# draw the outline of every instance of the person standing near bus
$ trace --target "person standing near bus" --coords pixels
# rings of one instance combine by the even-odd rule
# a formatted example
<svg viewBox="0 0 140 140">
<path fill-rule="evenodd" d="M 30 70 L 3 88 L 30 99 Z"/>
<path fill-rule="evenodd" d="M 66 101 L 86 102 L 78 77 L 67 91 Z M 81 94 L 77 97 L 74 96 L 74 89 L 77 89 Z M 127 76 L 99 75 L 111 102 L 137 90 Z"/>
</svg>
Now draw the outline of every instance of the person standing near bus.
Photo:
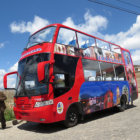
<svg viewBox="0 0 140 140">
<path fill-rule="evenodd" d="M 6 127 L 6 121 L 4 115 L 4 111 L 6 108 L 5 102 L 4 102 L 7 98 L 1 90 L 0 92 L 0 120 L 2 128 L 3 129 L 7 128 Z"/>
</svg>

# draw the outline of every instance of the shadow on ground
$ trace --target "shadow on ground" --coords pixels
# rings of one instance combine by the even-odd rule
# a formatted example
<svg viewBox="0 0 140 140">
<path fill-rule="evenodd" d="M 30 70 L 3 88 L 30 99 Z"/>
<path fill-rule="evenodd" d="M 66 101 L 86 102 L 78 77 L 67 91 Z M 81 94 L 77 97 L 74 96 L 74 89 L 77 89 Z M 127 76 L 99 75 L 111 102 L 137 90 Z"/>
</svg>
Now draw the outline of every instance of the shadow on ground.
<svg viewBox="0 0 140 140">
<path fill-rule="evenodd" d="M 8 129 L 12 127 L 13 126 L 9 126 L 4 129 L 0 128 L 2 130 Z"/>
<path fill-rule="evenodd" d="M 99 111 L 95 112 L 85 116 L 84 121 L 81 123 L 84 123 L 92 121 L 106 117 L 107 117 L 114 114 L 114 115 L 118 113 L 120 113 L 119 109 L 115 107 L 114 107 L 112 108 L 111 108 Z M 133 105 L 129 105 L 126 110 L 128 110 L 132 108 L 135 108 L 137 106 Z"/>
<path fill-rule="evenodd" d="M 64 127 L 62 123 L 62 122 L 55 123 L 51 124 L 43 124 L 31 122 L 27 122 L 25 123 L 24 123 L 18 126 L 18 130 L 19 129 L 27 131 L 30 131 L 38 133 L 49 133 L 47 134 L 54 133 L 60 131 L 62 131 L 68 129 Z M 108 109 L 96 112 L 89 115 L 87 115 L 85 116 L 83 121 L 80 122 L 80 124 L 83 124 L 91 121 L 95 121 L 95 120 L 110 116 L 111 115 L 119 113 L 119 111 L 115 108 L 112 108 Z M 132 105 L 134 106 L 128 106 L 127 110 L 133 108 L 137 106 Z"/>
</svg>

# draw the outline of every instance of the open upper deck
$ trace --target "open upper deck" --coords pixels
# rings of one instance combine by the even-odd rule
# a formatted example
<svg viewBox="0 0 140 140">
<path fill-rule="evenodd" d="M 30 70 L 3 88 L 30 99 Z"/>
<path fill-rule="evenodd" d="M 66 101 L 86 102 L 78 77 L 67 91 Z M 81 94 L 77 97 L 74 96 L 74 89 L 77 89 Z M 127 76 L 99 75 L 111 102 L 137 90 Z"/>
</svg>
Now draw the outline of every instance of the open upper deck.
<svg viewBox="0 0 140 140">
<path fill-rule="evenodd" d="M 58 53 L 67 54 L 65 55 L 81 56 L 85 58 L 89 58 L 91 59 L 105 61 L 109 62 L 118 63 L 122 64 L 122 49 L 120 46 L 109 42 L 96 37 L 85 33 L 69 27 L 59 24 L 58 25 L 58 32 L 55 47 L 55 52 Z"/>
<path fill-rule="evenodd" d="M 66 55 L 77 56 L 97 60 L 110 62 L 122 64 L 123 63 L 122 58 L 122 50 L 129 52 L 129 51 L 120 47 L 120 46 L 110 42 L 106 41 L 94 36 L 88 34 L 83 32 L 61 24 L 52 24 L 48 26 L 47 26 L 36 32 L 30 37 L 29 42 L 27 48 L 29 48 L 36 45 L 42 44 L 47 42 L 52 43 L 52 47 L 54 47 L 54 52 Z"/>
</svg>

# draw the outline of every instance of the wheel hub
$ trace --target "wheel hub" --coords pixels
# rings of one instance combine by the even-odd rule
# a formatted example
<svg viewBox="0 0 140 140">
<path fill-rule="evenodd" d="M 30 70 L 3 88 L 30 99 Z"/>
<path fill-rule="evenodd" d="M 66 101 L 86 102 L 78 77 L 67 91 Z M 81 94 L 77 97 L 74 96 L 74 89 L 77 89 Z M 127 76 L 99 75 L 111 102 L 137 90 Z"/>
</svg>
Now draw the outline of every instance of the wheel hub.
<svg viewBox="0 0 140 140">
<path fill-rule="evenodd" d="M 73 122 L 77 119 L 77 115 L 75 113 L 71 113 L 70 116 L 70 121 Z"/>
</svg>

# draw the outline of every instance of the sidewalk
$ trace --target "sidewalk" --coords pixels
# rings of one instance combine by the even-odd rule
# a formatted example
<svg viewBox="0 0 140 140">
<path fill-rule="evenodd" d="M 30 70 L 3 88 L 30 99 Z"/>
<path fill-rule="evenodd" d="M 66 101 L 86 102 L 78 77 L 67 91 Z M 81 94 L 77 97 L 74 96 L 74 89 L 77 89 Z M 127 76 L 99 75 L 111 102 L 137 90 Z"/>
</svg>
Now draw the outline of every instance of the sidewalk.
<svg viewBox="0 0 140 140">
<path fill-rule="evenodd" d="M 6 121 L 6 128 L 8 128 L 18 124 L 22 122 L 26 122 L 25 121 L 19 120 L 13 120 L 11 121 Z M 1 126 L 0 124 L 0 128 L 1 130 Z"/>
</svg>

